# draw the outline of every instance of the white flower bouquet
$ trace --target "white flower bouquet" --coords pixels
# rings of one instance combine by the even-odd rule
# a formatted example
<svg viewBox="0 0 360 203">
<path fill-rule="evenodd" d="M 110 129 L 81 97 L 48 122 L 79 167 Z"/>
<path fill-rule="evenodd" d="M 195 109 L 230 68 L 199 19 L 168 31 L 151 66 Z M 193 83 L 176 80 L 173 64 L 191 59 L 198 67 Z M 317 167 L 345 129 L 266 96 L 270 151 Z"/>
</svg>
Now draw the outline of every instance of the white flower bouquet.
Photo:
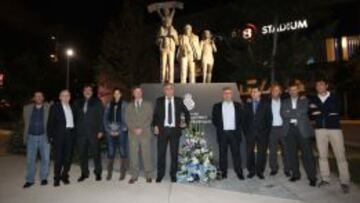
<svg viewBox="0 0 360 203">
<path fill-rule="evenodd" d="M 177 178 L 179 182 L 195 182 L 210 183 L 216 179 L 217 171 L 216 167 L 212 164 L 214 163 L 212 151 L 208 147 L 206 141 L 204 138 L 204 128 L 198 124 L 191 124 L 185 133 L 185 141 L 180 150 L 179 157 L 179 166 L 177 174 Z"/>
</svg>

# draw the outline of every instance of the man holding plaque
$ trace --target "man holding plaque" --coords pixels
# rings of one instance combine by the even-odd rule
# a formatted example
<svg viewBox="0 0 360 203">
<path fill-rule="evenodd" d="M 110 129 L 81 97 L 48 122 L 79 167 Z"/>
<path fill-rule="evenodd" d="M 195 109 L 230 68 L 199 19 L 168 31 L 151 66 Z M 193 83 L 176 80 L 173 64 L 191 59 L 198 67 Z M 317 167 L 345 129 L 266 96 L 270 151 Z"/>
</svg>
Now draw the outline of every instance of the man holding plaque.
<svg viewBox="0 0 360 203">
<path fill-rule="evenodd" d="M 157 177 L 156 181 L 157 183 L 161 182 L 165 174 L 166 162 L 166 156 L 167 146 L 170 142 L 171 163 L 171 167 L 170 172 L 171 182 L 177 182 L 176 175 L 178 164 L 178 151 L 180 138 L 181 134 L 181 130 L 189 125 L 190 120 L 190 116 L 189 112 L 186 107 L 183 103 L 182 99 L 174 96 L 174 86 L 171 84 L 165 84 L 163 87 L 164 96 L 157 99 L 155 106 L 153 121 L 154 129 L 154 134 L 158 137 L 158 141 L 157 145 L 158 151 Z M 181 119 L 182 115 L 184 116 L 184 120 Z"/>
</svg>

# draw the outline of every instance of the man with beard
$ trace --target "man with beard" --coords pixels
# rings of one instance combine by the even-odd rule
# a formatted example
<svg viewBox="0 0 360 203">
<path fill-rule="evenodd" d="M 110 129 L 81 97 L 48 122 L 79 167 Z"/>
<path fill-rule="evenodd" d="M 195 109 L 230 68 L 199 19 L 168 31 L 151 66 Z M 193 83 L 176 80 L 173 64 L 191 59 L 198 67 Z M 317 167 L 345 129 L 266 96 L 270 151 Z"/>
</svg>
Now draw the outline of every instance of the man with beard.
<svg viewBox="0 0 360 203">
<path fill-rule="evenodd" d="M 96 181 L 100 181 L 102 172 L 101 160 L 100 141 L 103 135 L 102 133 L 103 129 L 102 123 L 103 119 L 103 107 L 99 99 L 93 96 L 93 89 L 90 85 L 86 85 L 83 89 L 83 98 L 82 98 L 76 102 L 75 107 L 76 111 L 75 115 L 77 124 L 76 131 L 80 159 L 81 171 L 81 175 L 78 180 L 78 182 L 82 182 L 89 177 L 89 169 L 88 165 L 89 151 L 94 161 L 94 172 Z"/>
</svg>

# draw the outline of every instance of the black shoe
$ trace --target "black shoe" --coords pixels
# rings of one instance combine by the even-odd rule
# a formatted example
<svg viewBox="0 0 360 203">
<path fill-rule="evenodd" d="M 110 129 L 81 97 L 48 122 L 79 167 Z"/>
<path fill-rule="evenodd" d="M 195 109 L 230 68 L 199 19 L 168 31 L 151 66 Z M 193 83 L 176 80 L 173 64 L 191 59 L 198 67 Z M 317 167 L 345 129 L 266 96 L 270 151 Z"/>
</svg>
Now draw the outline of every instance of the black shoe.
<svg viewBox="0 0 360 203">
<path fill-rule="evenodd" d="M 314 180 L 310 180 L 309 184 L 311 187 L 315 187 L 316 186 L 316 182 L 318 181 Z"/>
<path fill-rule="evenodd" d="M 247 176 L 247 178 L 251 179 L 252 178 L 255 176 L 255 173 L 249 173 Z"/>
<path fill-rule="evenodd" d="M 161 183 L 162 179 L 163 178 L 158 178 L 160 177 L 156 178 L 156 183 Z"/>
<path fill-rule="evenodd" d="M 274 176 L 277 175 L 278 171 L 271 171 L 270 174 L 270 176 Z"/>
<path fill-rule="evenodd" d="M 95 178 L 96 181 L 101 181 L 102 179 L 101 175 L 97 174 Z"/>
<path fill-rule="evenodd" d="M 44 186 L 48 184 L 48 181 L 45 179 L 41 181 L 41 185 Z"/>
<path fill-rule="evenodd" d="M 245 179 L 243 174 L 242 173 L 238 173 L 240 174 L 237 174 L 238 179 L 240 180 L 244 180 Z"/>
<path fill-rule="evenodd" d="M 288 171 L 285 171 L 284 173 L 286 177 L 290 177 L 291 175 L 292 174 Z"/>
<path fill-rule="evenodd" d="M 262 180 L 265 179 L 264 175 L 262 173 L 258 173 L 257 176 L 258 178 Z"/>
<path fill-rule="evenodd" d="M 29 188 L 35 183 L 26 182 L 23 186 L 24 190 L 25 188 Z"/>
<path fill-rule="evenodd" d="M 70 184 L 70 182 L 68 178 L 63 178 L 61 179 L 64 184 L 66 185 Z"/>
<path fill-rule="evenodd" d="M 60 181 L 59 180 L 55 180 L 54 183 L 54 187 L 56 187 L 60 186 Z"/>
<path fill-rule="evenodd" d="M 299 178 L 301 177 L 296 177 L 294 176 L 290 178 L 289 181 L 291 182 L 295 182 L 301 179 Z"/>
<path fill-rule="evenodd" d="M 325 181 L 321 180 L 323 181 L 320 181 L 320 183 L 318 185 L 319 188 L 323 186 L 326 186 L 330 184 L 329 182 Z"/>
<path fill-rule="evenodd" d="M 78 179 L 78 182 L 82 182 L 90 176 L 81 175 Z"/>
<path fill-rule="evenodd" d="M 137 178 L 132 178 L 127 182 L 130 184 L 134 184 L 137 180 Z"/>
<path fill-rule="evenodd" d="M 345 184 L 341 184 L 341 188 L 344 194 L 348 194 L 350 192 L 350 188 L 349 185 Z"/>
<path fill-rule="evenodd" d="M 171 182 L 175 183 L 176 181 L 177 183 L 177 178 L 175 177 L 171 177 Z"/>
<path fill-rule="evenodd" d="M 227 179 L 227 174 L 222 174 L 221 177 L 221 179 Z"/>
</svg>

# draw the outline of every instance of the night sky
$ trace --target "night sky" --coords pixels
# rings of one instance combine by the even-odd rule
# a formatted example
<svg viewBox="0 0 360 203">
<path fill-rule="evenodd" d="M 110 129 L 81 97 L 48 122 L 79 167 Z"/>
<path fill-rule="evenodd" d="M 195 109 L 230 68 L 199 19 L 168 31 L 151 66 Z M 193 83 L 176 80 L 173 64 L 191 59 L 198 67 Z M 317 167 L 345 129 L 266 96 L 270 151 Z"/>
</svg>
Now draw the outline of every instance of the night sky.
<svg viewBox="0 0 360 203">
<path fill-rule="evenodd" d="M 122 2 L 121 0 L 92 1 L 76 0 L 38 0 L 34 1 L 26 0 L 0 0 L 0 27 L 1 25 L 0 40 L 3 48 L 8 47 L 7 53 L 1 53 L 3 58 L 7 56 L 11 57 L 28 48 L 32 49 L 38 46 L 37 44 L 42 44 L 47 42 L 51 35 L 56 35 L 61 43 L 79 48 L 78 53 L 86 59 L 94 58 L 98 53 L 101 42 L 102 35 L 107 26 L 109 21 L 117 16 L 120 10 Z M 211 8 L 228 1 L 214 0 L 185 0 L 185 10 L 177 13 L 177 17 L 191 13 L 199 12 Z M 152 14 L 145 19 L 147 23 L 153 23 L 159 21 L 156 15 Z M 144 4 L 144 12 L 146 12 L 146 4 L 157 1 L 151 0 L 146 0 Z M 338 12 L 348 13 L 344 9 Z"/>
<path fill-rule="evenodd" d="M 0 89 L 0 96 L 2 97 L 16 85 L 16 89 L 20 89 L 27 94 L 25 97 L 30 96 L 33 88 L 40 89 L 44 89 L 41 81 L 48 76 L 43 73 L 54 74 L 58 74 L 58 83 L 62 83 L 65 69 L 64 50 L 68 47 L 74 48 L 76 56 L 72 63 L 72 80 L 79 80 L 79 87 L 84 83 L 93 83 L 96 76 L 94 70 L 94 66 L 97 58 L 100 52 L 104 31 L 108 28 L 111 21 L 117 19 L 121 12 L 123 1 L 119 0 L 94 1 L 76 0 L 38 0 L 34 1 L 26 0 L 0 0 L 0 72 L 5 72 L 6 76 L 5 81 L 5 87 L 12 87 Z M 185 8 L 182 12 L 177 12 L 175 16 L 179 17 L 203 11 L 229 1 L 212 0 L 214 1 L 200 0 L 194 1 L 188 0 L 184 0 Z M 159 1 L 153 0 L 133 0 L 140 2 L 143 6 L 144 23 L 152 25 L 161 23 L 157 14 L 148 14 L 146 8 L 148 4 Z M 29 71 L 29 67 L 35 66 L 41 67 L 35 71 L 41 71 L 37 82 L 28 81 L 23 79 Z M 49 56 L 54 53 L 54 42 L 50 37 L 55 36 L 59 45 L 58 54 L 60 58 L 59 63 L 51 63 Z M 51 87 L 47 87 L 47 92 L 56 95 L 56 91 L 51 91 Z M 33 87 L 26 91 L 29 82 L 32 82 Z M 54 72 L 54 68 L 59 70 Z"/>
<path fill-rule="evenodd" d="M 81 56 L 90 59 L 96 57 L 101 41 L 102 35 L 107 26 L 109 21 L 117 16 L 121 6 L 122 0 L 91 1 L 77 0 L 39 0 L 35 1 L 17 0 L 0 0 L 0 24 L 3 30 L 0 34 L 2 45 L 6 46 L 10 49 L 8 53 L 2 53 L 6 56 L 12 56 L 17 54 L 19 50 L 23 50 L 30 46 L 23 46 L 29 42 L 32 48 L 37 47 L 36 43 L 44 43 L 53 35 L 58 36 L 58 40 L 62 42 L 78 48 L 81 52 Z M 192 7 L 187 7 L 184 12 L 176 15 L 185 15 L 189 13 L 200 11 L 215 5 L 223 1 L 210 1 L 200 0 L 191 2 Z M 156 15 L 150 15 L 145 21 L 152 23 L 159 20 Z M 146 5 L 144 5 L 144 12 L 146 12 Z M 155 1 L 146 1 L 150 3 Z M 191 1 L 183 1 L 186 3 Z"/>
<path fill-rule="evenodd" d="M 36 57 L 42 69 L 56 68 L 62 70 L 65 66 L 65 60 L 60 59 L 58 64 L 49 64 L 49 56 L 53 50 L 54 41 L 51 40 L 51 36 L 55 35 L 58 42 L 61 46 L 58 54 L 64 57 L 64 49 L 67 47 L 74 47 L 76 54 L 76 58 L 72 61 L 73 66 L 82 68 L 90 71 L 85 71 L 78 69 L 78 73 L 72 75 L 73 79 L 80 77 L 84 77 L 88 81 L 94 82 L 95 75 L 94 71 L 94 66 L 101 50 L 101 46 L 104 32 L 111 21 L 119 17 L 122 6 L 123 0 L 90 1 L 80 0 L 0 0 L 0 71 L 8 71 L 8 81 L 18 77 L 23 72 L 36 64 L 28 64 L 29 59 L 22 61 L 22 57 Z M 252 13 L 253 16 L 245 14 L 237 20 L 245 22 L 251 22 L 258 17 L 259 8 L 256 6 L 263 0 L 244 0 L 240 1 L 232 0 L 183 0 L 185 9 L 176 13 L 175 23 L 182 21 L 190 16 L 202 15 L 207 12 L 222 8 L 227 4 L 235 3 L 247 13 Z M 340 30 L 346 34 L 359 33 L 360 26 L 353 26 L 360 23 L 359 10 L 359 4 L 354 0 L 316 0 L 321 6 L 312 8 L 311 12 L 315 12 L 319 9 L 335 10 L 334 15 L 322 22 L 326 24 L 337 19 L 341 19 Z M 148 14 L 145 7 L 152 2 L 157 2 L 160 0 L 132 0 L 141 3 L 143 8 L 144 24 L 154 26 L 160 25 L 160 20 L 156 14 Z M 275 0 L 294 7 L 295 3 L 284 0 Z M 311 5 L 314 0 L 295 0 Z M 278 6 L 264 0 L 265 4 L 271 5 L 273 9 Z M 218 30 L 222 34 L 229 34 L 228 30 Z M 156 32 L 148 34 L 151 41 Z M 22 68 L 16 67 L 16 64 L 21 64 L 25 64 Z M 215 22 L 222 24 L 221 19 Z M 11 84 L 19 84 L 16 80 Z M 155 43 L 153 51 L 157 50 Z M 338 35 L 341 36 L 343 33 L 339 31 Z M 25 89 L 20 85 L 19 89 Z M 235 27 L 240 25 L 230 25 Z M 52 91 L 50 86 L 48 91 Z M 65 74 L 61 72 L 56 74 Z M 24 81 L 24 87 L 27 81 Z"/>
<path fill-rule="evenodd" d="M 69 44 L 75 47 L 80 47 L 87 57 L 97 55 L 95 49 L 99 46 L 103 30 L 105 29 L 110 18 L 114 16 L 120 5 L 121 1 L 117 0 L 108 0 L 106 3 L 89 1 L 51 0 L 44 1 L 6 0 L 2 0 L 0 4 L 0 22 L 2 26 L 6 28 L 2 33 L 1 39 L 6 43 L 10 43 L 9 47 L 14 46 L 14 51 L 18 51 L 17 48 L 22 48 L 24 43 L 28 43 L 29 38 L 35 39 L 35 42 L 45 42 L 49 39 L 51 35 L 57 35 L 60 42 Z M 14 35 L 18 36 L 18 40 L 14 40 Z M 3 38 L 11 38 L 6 40 Z M 36 47 L 36 44 L 32 45 Z"/>
</svg>

